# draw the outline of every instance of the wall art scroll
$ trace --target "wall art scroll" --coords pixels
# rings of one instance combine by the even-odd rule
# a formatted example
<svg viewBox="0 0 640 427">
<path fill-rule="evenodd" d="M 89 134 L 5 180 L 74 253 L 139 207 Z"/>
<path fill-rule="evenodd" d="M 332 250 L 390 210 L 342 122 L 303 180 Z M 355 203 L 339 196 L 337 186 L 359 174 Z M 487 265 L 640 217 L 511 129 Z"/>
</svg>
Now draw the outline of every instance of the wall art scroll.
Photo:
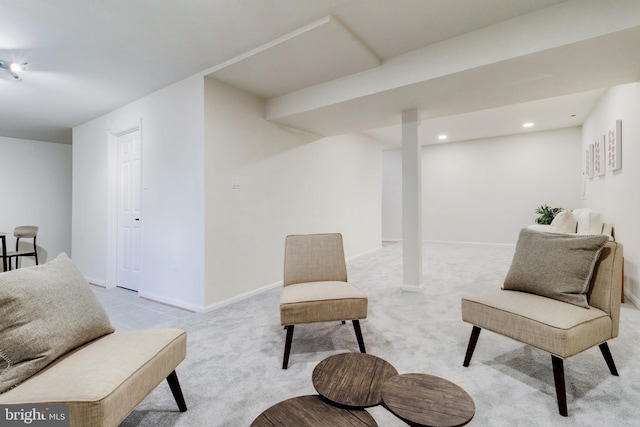
<svg viewBox="0 0 640 427">
<path fill-rule="evenodd" d="M 605 142 L 606 136 L 602 136 L 594 142 L 594 176 L 601 176 L 605 175 L 606 169 L 606 148 Z"/>
<path fill-rule="evenodd" d="M 593 178 L 593 164 L 594 144 L 588 144 L 586 148 L 585 155 L 585 159 L 584 172 L 585 176 L 589 178 Z"/>
<path fill-rule="evenodd" d="M 621 169 L 622 165 L 621 161 L 622 161 L 621 157 L 622 153 L 621 148 L 621 139 L 622 135 L 621 128 L 621 120 L 616 120 L 615 125 L 609 129 L 606 135 L 607 155 L 607 165 L 606 163 L 607 170 L 613 171 Z"/>
</svg>

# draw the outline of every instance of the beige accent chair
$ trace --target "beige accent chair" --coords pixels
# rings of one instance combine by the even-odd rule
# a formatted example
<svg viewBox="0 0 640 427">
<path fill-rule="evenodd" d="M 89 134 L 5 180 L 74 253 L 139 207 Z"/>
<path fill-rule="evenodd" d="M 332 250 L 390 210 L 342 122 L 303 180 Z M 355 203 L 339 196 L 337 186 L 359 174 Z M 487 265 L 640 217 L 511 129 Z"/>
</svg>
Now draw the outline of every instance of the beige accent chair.
<svg viewBox="0 0 640 427">
<path fill-rule="evenodd" d="M 12 404 L 23 405 L 25 411 L 40 405 L 60 404 L 68 406 L 68 427 L 117 427 L 144 398 L 166 379 L 181 413 L 187 409 L 175 369 L 186 358 L 187 336 L 186 330 L 174 328 L 125 331 L 115 331 L 104 309 L 82 274 L 64 252 L 43 265 L 22 268 L 0 274 L 0 406 Z"/>
<path fill-rule="evenodd" d="M 14 237 L 16 237 L 16 250 L 14 251 L 7 252 L 8 265 L 8 269 L 12 270 L 12 258 L 16 259 L 15 268 L 19 268 L 20 265 L 19 260 L 20 257 L 29 256 L 33 256 L 35 261 L 35 265 L 38 265 L 38 258 L 36 241 L 39 228 L 38 226 L 19 226 L 14 229 Z M 23 242 L 20 245 L 20 239 L 30 239 L 32 240 L 31 244 Z"/>
<path fill-rule="evenodd" d="M 609 241 L 603 248 L 595 265 L 587 295 L 589 309 L 531 293 L 509 290 L 502 290 L 463 298 L 461 304 L 462 320 L 473 325 L 463 366 L 468 367 L 482 328 L 498 333 L 547 352 L 551 353 L 553 371 L 559 411 L 562 416 L 567 416 L 567 410 L 563 360 L 598 345 L 612 375 L 619 375 L 607 344 L 608 340 L 617 337 L 619 327 L 623 257 L 622 244 Z"/>
<path fill-rule="evenodd" d="M 0 394 L 0 405 L 11 404 L 69 404 L 70 427 L 94 426 L 99 427 L 117 427 L 141 401 L 166 378 L 180 411 L 185 412 L 187 408 L 175 369 L 185 359 L 187 335 L 183 329 L 150 329 L 109 333 L 59 358 L 43 370 L 12 389 Z"/>
<path fill-rule="evenodd" d="M 287 331 L 282 369 L 287 369 L 294 329 L 295 325 L 311 323 L 352 320 L 361 353 L 366 353 L 359 322 L 367 317 L 368 300 L 366 295 L 353 284 L 348 283 L 346 264 L 344 255 L 342 235 L 338 233 L 324 234 L 296 235 L 287 236 L 285 242 L 284 277 L 280 303 L 280 311 L 281 323 Z"/>
</svg>

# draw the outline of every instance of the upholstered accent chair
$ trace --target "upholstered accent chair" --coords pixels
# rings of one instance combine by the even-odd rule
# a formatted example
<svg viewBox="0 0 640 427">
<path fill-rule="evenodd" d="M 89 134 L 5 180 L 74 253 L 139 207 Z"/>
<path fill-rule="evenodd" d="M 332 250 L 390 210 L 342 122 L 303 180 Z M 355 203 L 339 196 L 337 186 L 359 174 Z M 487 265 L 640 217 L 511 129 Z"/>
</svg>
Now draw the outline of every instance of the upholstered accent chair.
<svg viewBox="0 0 640 427">
<path fill-rule="evenodd" d="M 486 329 L 547 352 L 551 355 L 559 413 L 567 417 L 567 408 L 563 360 L 598 345 L 612 375 L 618 375 L 607 341 L 618 336 L 620 312 L 623 251 L 621 243 L 608 241 L 595 255 L 592 273 L 586 280 L 588 285 L 585 292 L 587 306 L 581 306 L 554 298 L 530 292 L 503 288 L 494 292 L 464 297 L 461 302 L 462 320 L 473 325 L 463 366 L 469 366 L 481 329 Z M 570 239 L 572 237 L 540 233 L 546 235 L 545 239 Z M 540 247 L 531 252 L 536 256 L 546 256 L 540 253 Z M 519 241 L 514 258 L 514 264 L 520 247 Z M 592 239 L 597 237 L 587 235 L 586 239 Z M 507 278 L 514 269 L 513 263 Z"/>
<path fill-rule="evenodd" d="M 282 369 L 287 369 L 295 325 L 313 323 L 351 320 L 353 325 L 361 353 L 366 353 L 359 320 L 367 318 L 368 298 L 359 288 L 347 281 L 347 272 L 344 254 L 342 235 L 337 232 L 327 234 L 289 235 L 285 241 L 284 277 L 280 303 L 280 311 L 281 323 L 287 331 Z"/>
<path fill-rule="evenodd" d="M 186 358 L 187 335 L 185 330 L 172 328 L 115 332 L 105 311 L 82 274 L 64 253 L 44 264 L 0 273 L 0 405 L 38 405 L 63 404 L 68 406 L 67 427 L 117 427 L 142 400 L 166 379 L 180 411 L 184 413 L 187 409 L 175 368 Z"/>
</svg>

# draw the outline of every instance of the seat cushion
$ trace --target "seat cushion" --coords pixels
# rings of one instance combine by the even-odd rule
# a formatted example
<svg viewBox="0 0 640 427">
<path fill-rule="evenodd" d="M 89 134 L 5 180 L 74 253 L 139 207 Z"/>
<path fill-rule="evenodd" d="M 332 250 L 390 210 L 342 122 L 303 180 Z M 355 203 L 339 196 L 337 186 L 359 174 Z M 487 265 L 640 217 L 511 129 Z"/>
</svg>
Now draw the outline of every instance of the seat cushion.
<svg viewBox="0 0 640 427">
<path fill-rule="evenodd" d="M 361 290 L 351 283 L 336 281 L 322 281 L 320 282 L 309 282 L 283 286 L 280 303 L 281 325 L 290 325 L 329 321 L 362 319 L 367 317 L 368 298 Z"/>
<path fill-rule="evenodd" d="M 589 310 L 553 299 L 533 294 L 517 291 L 502 290 L 488 293 L 463 297 L 461 309 L 463 321 L 506 336 L 548 352 L 562 358 L 566 358 L 613 338 L 611 318 L 602 310 L 590 306 Z"/>
<path fill-rule="evenodd" d="M 69 404 L 71 426 L 116 426 L 161 382 L 167 377 L 186 356 L 186 332 L 181 329 L 144 330 L 116 332 L 105 336 L 85 345 L 62 357 L 46 368 L 14 388 L 0 395 L 0 404 L 43 403 L 58 403 Z"/>
</svg>

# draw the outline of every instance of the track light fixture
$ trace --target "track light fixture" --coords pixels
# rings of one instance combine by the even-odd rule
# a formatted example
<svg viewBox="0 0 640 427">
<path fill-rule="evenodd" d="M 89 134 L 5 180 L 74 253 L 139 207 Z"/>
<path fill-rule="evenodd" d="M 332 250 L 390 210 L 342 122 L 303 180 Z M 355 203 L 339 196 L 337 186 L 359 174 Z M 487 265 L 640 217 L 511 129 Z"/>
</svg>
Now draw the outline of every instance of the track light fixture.
<svg viewBox="0 0 640 427">
<path fill-rule="evenodd" d="M 11 63 L 0 59 L 0 68 L 5 70 L 13 77 L 15 81 L 20 81 L 22 80 L 18 73 L 18 72 L 26 70 L 27 63 Z"/>
</svg>

